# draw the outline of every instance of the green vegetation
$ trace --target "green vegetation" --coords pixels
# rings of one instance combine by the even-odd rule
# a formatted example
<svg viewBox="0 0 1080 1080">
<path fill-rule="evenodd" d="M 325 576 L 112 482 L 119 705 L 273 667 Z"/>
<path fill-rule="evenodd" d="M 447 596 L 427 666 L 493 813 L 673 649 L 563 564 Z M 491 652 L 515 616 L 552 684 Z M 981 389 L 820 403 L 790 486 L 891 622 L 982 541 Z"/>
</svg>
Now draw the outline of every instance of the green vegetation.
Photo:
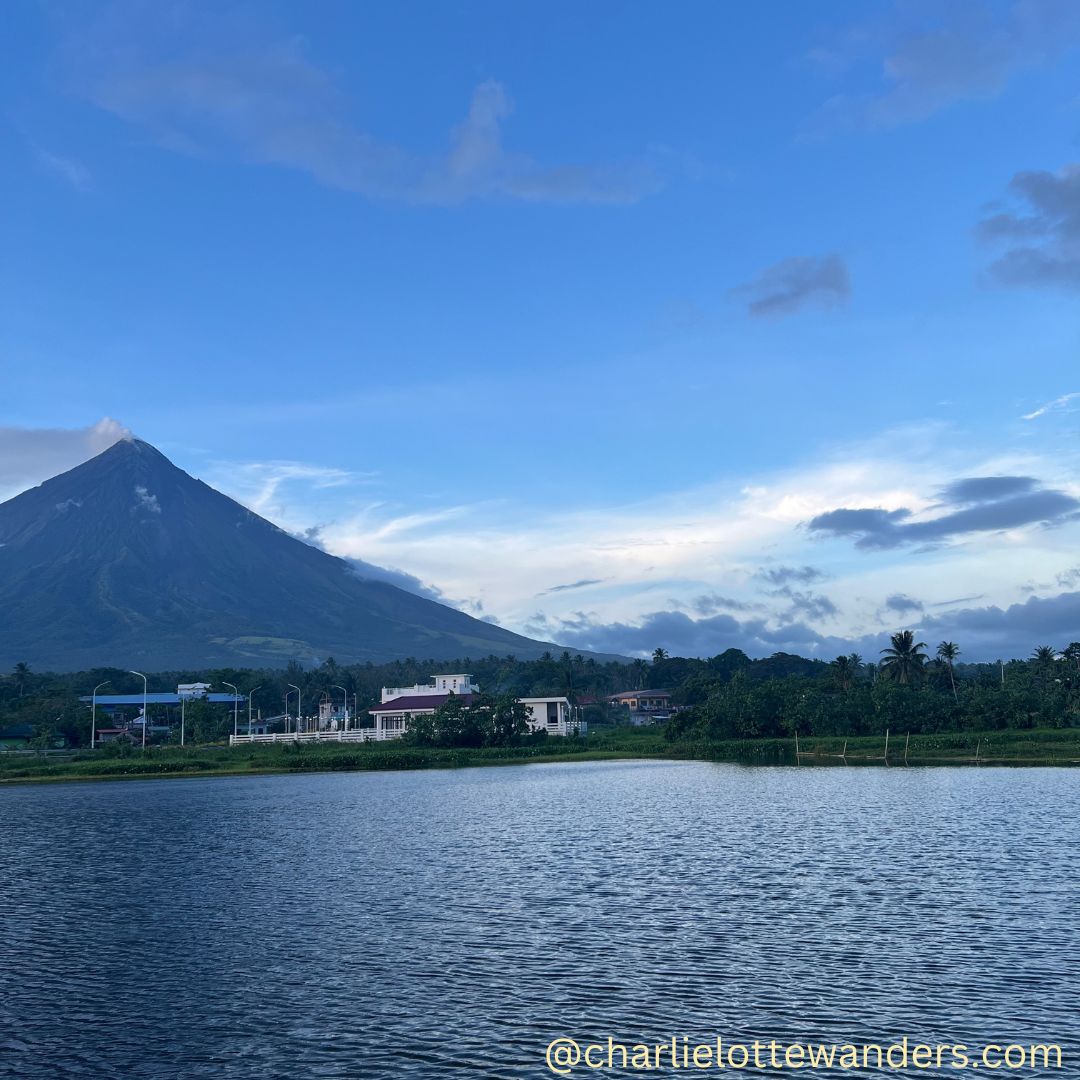
<svg viewBox="0 0 1080 1080">
<path fill-rule="evenodd" d="M 438 671 L 471 672 L 485 691 L 468 711 L 453 697 L 433 717 L 415 718 L 408 737 L 398 743 L 223 747 L 234 722 L 231 709 L 196 700 L 185 709 L 187 748 L 158 744 L 144 753 L 119 743 L 89 753 L 90 710 L 78 697 L 106 681 L 110 693 L 138 693 L 142 683 L 119 669 L 99 669 L 73 674 L 37 673 L 22 664 L 0 682 L 0 732 L 22 730 L 24 744 L 40 750 L 66 745 L 66 756 L 0 754 L 0 779 L 427 767 L 626 756 L 793 762 L 796 734 L 805 762 L 833 760 L 846 746 L 848 763 L 881 759 L 885 732 L 891 732 L 889 761 L 900 762 L 907 743 L 910 761 L 963 760 L 1066 763 L 1080 758 L 1080 642 L 1061 650 L 1040 645 L 1027 660 L 978 664 L 963 663 L 957 643 L 941 641 L 933 657 L 908 631 L 896 634 L 877 665 L 850 654 L 828 663 L 780 653 L 757 661 L 734 649 L 708 659 L 678 658 L 658 648 L 650 660 L 605 663 L 567 653 L 529 661 L 493 657 L 436 663 L 408 660 L 385 665 L 337 665 L 332 659 L 308 671 L 293 663 L 283 671 L 221 669 L 152 675 L 150 690 L 173 690 L 178 682 L 235 683 L 243 693 L 257 686 L 252 705 L 266 715 L 281 712 L 288 684 L 300 686 L 307 713 L 327 694 L 337 703 L 347 693 L 352 713 L 364 719 L 383 687 L 421 683 Z M 590 726 L 588 738 L 556 739 L 526 733 L 525 713 L 516 698 L 554 694 L 570 696 Z M 604 702 L 606 694 L 649 687 L 669 689 L 677 709 L 667 722 L 643 729 L 626 728 L 627 713 Z M 170 745 L 179 740 L 178 710 L 154 707 L 153 723 L 171 723 Z"/>
<path fill-rule="evenodd" d="M 164 745 L 143 751 L 127 746 L 106 751 L 78 751 L 66 756 L 0 754 L 0 782 L 252 775 L 271 773 L 401 770 L 634 759 L 701 760 L 747 764 L 796 764 L 793 739 L 749 739 L 672 744 L 659 729 L 613 728 L 582 738 L 533 738 L 518 746 L 442 747 L 395 742 L 356 744 L 266 744 L 236 748 L 219 745 L 184 748 Z M 911 736 L 906 761 L 912 765 L 973 763 L 1019 765 L 1080 765 L 1080 729 L 977 732 Z M 885 750 L 884 737 L 869 736 L 849 739 L 825 738 L 800 740 L 801 766 L 880 764 Z M 900 766 L 905 763 L 905 739 L 891 740 L 888 763 Z"/>
<path fill-rule="evenodd" d="M 534 737 L 529 735 L 529 710 L 512 696 L 505 694 L 495 698 L 484 693 L 474 697 L 470 706 L 466 708 L 460 697 L 452 696 L 435 710 L 434 715 L 421 715 L 413 718 L 406 740 L 410 745 L 421 747 L 516 747 L 526 742 L 533 743 L 538 739 L 546 740 L 546 732 Z"/>
<path fill-rule="evenodd" d="M 1030 660 L 971 665 L 958 664 L 959 647 L 953 642 L 941 642 L 932 661 L 909 630 L 894 635 L 879 665 L 867 664 L 854 654 L 823 664 L 780 655 L 755 663 L 726 652 L 676 687 L 675 700 L 689 707 L 667 723 L 665 733 L 672 742 L 712 742 L 742 738 L 790 738 L 794 735 L 848 737 L 883 735 L 887 729 L 895 735 L 1078 727 L 1080 723 L 1080 645 L 1072 645 L 1060 655 L 1052 648 L 1039 648 Z"/>
</svg>

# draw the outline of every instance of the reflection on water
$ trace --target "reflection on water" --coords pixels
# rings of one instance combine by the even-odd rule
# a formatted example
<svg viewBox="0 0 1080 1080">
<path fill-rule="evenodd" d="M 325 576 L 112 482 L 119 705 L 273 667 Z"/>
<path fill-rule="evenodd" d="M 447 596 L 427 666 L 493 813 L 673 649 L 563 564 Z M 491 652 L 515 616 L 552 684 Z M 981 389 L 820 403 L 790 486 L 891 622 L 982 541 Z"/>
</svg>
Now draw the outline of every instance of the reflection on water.
<svg viewBox="0 0 1080 1080">
<path fill-rule="evenodd" d="M 546 1043 L 557 1036 L 655 1042 L 675 1034 L 693 1039 L 870 1040 L 1065 1042 L 1075 1037 L 1080 970 L 1080 906 L 1074 862 L 1080 837 L 1080 782 L 1072 771 L 745 768 L 705 763 L 629 762 L 384 774 L 371 773 L 15 787 L 0 790 L 0 903 L 4 957 L 0 973 L 0 1075 L 22 1077 L 540 1077 Z"/>
</svg>

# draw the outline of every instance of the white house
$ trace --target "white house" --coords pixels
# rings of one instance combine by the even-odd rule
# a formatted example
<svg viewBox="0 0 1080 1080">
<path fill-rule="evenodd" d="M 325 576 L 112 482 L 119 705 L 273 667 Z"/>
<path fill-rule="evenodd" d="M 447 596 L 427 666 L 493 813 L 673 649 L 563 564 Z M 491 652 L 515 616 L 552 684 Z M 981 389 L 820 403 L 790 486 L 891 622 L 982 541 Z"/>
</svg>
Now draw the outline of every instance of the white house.
<svg viewBox="0 0 1080 1080">
<path fill-rule="evenodd" d="M 410 692 L 383 702 L 369 711 L 375 722 L 375 739 L 380 740 L 402 737 L 406 732 L 413 716 L 432 714 L 451 697 L 451 692 L 414 694 Z M 465 706 L 471 705 L 473 698 L 473 692 L 458 694 Z"/>
<path fill-rule="evenodd" d="M 587 734 L 587 724 L 579 718 L 575 717 L 573 708 L 566 697 L 522 698 L 518 701 L 527 707 L 530 713 L 529 726 L 532 731 L 546 730 L 549 735 L 567 736 L 573 733 Z"/>
<path fill-rule="evenodd" d="M 380 740 L 402 737 L 406 732 L 413 716 L 433 714 L 453 693 L 459 696 L 466 707 L 470 706 L 479 689 L 469 674 L 439 675 L 432 676 L 431 685 L 420 685 L 404 688 L 382 688 L 380 705 L 369 711 L 375 722 L 375 739 Z M 574 711 L 567 697 L 518 698 L 530 711 L 529 726 L 531 731 L 546 730 L 550 735 L 567 736 L 574 732 L 586 734 L 588 724 L 574 717 Z"/>
</svg>

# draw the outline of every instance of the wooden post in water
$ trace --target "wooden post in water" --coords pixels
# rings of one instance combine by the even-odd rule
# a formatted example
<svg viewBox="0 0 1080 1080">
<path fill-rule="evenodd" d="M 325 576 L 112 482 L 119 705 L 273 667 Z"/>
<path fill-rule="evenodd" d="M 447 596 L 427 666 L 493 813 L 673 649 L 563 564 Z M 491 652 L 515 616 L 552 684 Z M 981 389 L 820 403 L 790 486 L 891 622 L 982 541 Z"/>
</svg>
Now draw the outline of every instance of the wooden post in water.
<svg viewBox="0 0 1080 1080">
<path fill-rule="evenodd" d="M 848 740 L 846 738 L 844 742 L 841 758 L 846 760 L 846 749 Z"/>
<path fill-rule="evenodd" d="M 887 727 L 886 731 L 885 744 L 884 759 L 887 764 L 888 757 L 889 735 L 889 730 Z"/>
<path fill-rule="evenodd" d="M 800 755 L 798 736 L 797 728 L 794 733 L 795 741 L 795 748 L 797 763 L 798 763 Z"/>
<path fill-rule="evenodd" d="M 904 759 L 906 765 L 908 761 L 908 753 L 910 737 L 910 732 L 908 732 L 906 736 L 905 743 L 905 748 Z"/>
<path fill-rule="evenodd" d="M 976 763 L 978 763 L 980 755 L 981 747 L 981 738 L 977 741 Z"/>
</svg>

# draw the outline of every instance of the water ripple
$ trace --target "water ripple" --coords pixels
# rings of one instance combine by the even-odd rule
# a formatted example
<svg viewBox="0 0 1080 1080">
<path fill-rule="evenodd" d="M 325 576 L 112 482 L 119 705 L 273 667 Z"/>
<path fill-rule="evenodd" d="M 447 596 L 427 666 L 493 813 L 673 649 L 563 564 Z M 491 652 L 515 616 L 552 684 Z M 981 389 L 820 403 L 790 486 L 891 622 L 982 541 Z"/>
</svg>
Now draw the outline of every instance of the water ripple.
<svg viewBox="0 0 1080 1080">
<path fill-rule="evenodd" d="M 0 792 L 0 944 L 0 1076 L 25 1078 L 543 1077 L 543 1049 L 553 1037 L 652 1043 L 667 1038 L 803 1041 L 1060 1042 L 1077 1061 L 1075 1003 L 1080 986 L 1080 908 L 1074 863 L 1080 837 L 1080 787 L 1069 771 L 748 768 L 701 763 L 599 763 L 420 773 L 327 775 L 7 788 Z"/>
</svg>

